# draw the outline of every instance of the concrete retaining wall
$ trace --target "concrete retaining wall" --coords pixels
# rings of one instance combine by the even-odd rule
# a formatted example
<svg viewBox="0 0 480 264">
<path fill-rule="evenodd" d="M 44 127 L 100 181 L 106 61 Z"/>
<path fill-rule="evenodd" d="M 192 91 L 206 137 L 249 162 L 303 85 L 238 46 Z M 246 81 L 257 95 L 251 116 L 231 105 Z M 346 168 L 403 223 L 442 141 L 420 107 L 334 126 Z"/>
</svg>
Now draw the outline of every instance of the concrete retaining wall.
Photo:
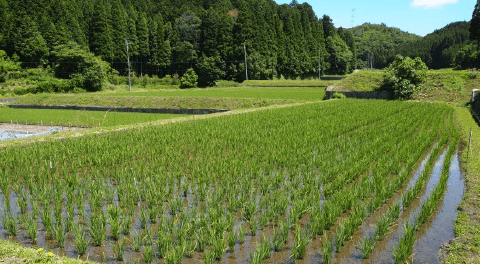
<svg viewBox="0 0 480 264">
<path fill-rule="evenodd" d="M 393 95 L 391 93 L 387 92 L 375 92 L 355 91 L 326 91 L 325 95 L 325 99 L 330 99 L 333 97 L 334 93 L 339 93 L 344 94 L 347 98 L 368 99 L 383 99 L 388 100 L 393 99 Z"/>
<path fill-rule="evenodd" d="M 472 114 L 478 123 L 480 124 L 480 95 L 477 95 L 475 99 L 472 104 L 471 110 Z"/>
<path fill-rule="evenodd" d="M 199 115 L 210 114 L 219 112 L 223 112 L 230 111 L 227 109 L 170 109 L 148 108 L 117 107 L 91 106 L 62 105 L 55 106 L 37 105 L 33 105 L 18 104 L 14 105 L 7 105 L 11 108 L 24 109 L 47 109 L 70 110 L 97 111 L 101 111 L 126 112 L 149 113 L 170 114 L 188 114 Z"/>
</svg>

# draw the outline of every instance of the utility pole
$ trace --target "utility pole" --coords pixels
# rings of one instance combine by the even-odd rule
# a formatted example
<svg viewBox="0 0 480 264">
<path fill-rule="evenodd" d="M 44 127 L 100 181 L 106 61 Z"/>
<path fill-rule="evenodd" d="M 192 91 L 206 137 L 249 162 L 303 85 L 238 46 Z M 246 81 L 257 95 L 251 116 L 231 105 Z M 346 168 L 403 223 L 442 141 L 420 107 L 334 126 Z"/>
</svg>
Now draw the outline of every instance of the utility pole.
<svg viewBox="0 0 480 264">
<path fill-rule="evenodd" d="M 246 80 L 248 80 L 248 70 L 247 61 L 247 57 L 246 46 L 244 42 L 245 59 L 245 64 L 246 76 Z"/>
<path fill-rule="evenodd" d="M 129 91 L 131 92 L 132 91 L 131 80 L 131 72 L 130 68 L 129 51 L 129 45 L 133 44 L 134 43 L 130 43 L 129 44 L 128 39 L 126 39 L 126 46 L 127 54 L 128 70 L 129 87 Z"/>
</svg>

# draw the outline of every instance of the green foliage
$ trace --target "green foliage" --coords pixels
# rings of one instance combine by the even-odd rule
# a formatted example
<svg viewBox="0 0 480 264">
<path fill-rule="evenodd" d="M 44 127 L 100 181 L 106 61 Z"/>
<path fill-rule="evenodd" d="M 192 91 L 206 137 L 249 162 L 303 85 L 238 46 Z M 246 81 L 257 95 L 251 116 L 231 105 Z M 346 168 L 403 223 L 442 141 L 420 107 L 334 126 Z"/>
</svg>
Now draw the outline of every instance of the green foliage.
<svg viewBox="0 0 480 264">
<path fill-rule="evenodd" d="M 192 88 L 197 87 L 197 83 L 198 77 L 194 70 L 191 68 L 186 71 L 186 72 L 183 76 L 180 81 L 180 88 Z"/>
<path fill-rule="evenodd" d="M 480 44 L 480 1 L 478 0 L 477 1 L 477 2 L 474 9 L 470 26 L 470 39 L 474 41 L 478 41 Z"/>
<path fill-rule="evenodd" d="M 225 66 L 225 63 L 221 60 L 220 56 L 206 57 L 204 54 L 197 65 L 197 71 L 199 75 L 198 82 L 199 86 L 215 86 L 216 81 L 221 80 L 225 76 L 225 72 L 222 70 Z"/>
<path fill-rule="evenodd" d="M 411 58 L 398 55 L 395 60 L 385 70 L 384 83 L 383 85 L 385 90 L 390 91 L 394 93 L 395 97 L 405 99 L 409 99 L 414 92 L 418 90 L 420 84 L 425 81 L 426 77 L 426 70 L 428 69 L 424 62 L 422 62 L 420 58 L 411 59 Z"/>
<path fill-rule="evenodd" d="M 352 64 L 353 58 L 353 54 L 345 42 L 337 35 L 333 36 L 329 36 L 326 40 L 326 49 L 329 54 L 328 61 L 330 67 L 328 71 L 331 74 L 341 74 L 341 75 L 350 73 L 353 71 Z"/>
<path fill-rule="evenodd" d="M 477 44 L 472 43 L 462 47 L 456 54 L 454 58 L 453 65 L 456 69 L 468 69 L 475 68 L 480 66 L 480 53 Z"/>
<path fill-rule="evenodd" d="M 392 61 L 399 50 L 402 47 L 421 39 L 421 37 L 416 35 L 405 32 L 397 28 L 392 27 L 388 27 L 384 24 L 377 24 L 363 23 L 365 24 L 346 30 L 352 32 L 356 46 L 357 58 L 361 61 L 357 63 L 360 68 L 365 65 L 369 59 L 369 55 L 374 57 L 374 68 L 380 69 L 385 67 Z"/>
<path fill-rule="evenodd" d="M 332 98 L 335 99 L 344 99 L 346 98 L 345 94 L 339 93 L 340 92 L 335 92 Z"/>
<path fill-rule="evenodd" d="M 455 55 L 463 46 L 467 45 L 469 41 L 469 22 L 456 22 L 448 25 L 441 29 L 435 31 L 416 41 L 402 47 L 398 52 L 404 56 L 415 57 L 420 57 L 426 64 L 429 68 L 438 69 L 451 67 L 454 61 Z"/>
<path fill-rule="evenodd" d="M 110 65 L 106 62 L 81 48 L 78 44 L 71 42 L 69 44 L 57 46 L 54 50 L 53 53 L 56 63 L 54 70 L 56 77 L 63 79 L 70 79 L 71 86 L 76 87 L 83 88 L 88 91 L 98 91 L 102 89 L 109 73 L 111 70 Z"/>
</svg>

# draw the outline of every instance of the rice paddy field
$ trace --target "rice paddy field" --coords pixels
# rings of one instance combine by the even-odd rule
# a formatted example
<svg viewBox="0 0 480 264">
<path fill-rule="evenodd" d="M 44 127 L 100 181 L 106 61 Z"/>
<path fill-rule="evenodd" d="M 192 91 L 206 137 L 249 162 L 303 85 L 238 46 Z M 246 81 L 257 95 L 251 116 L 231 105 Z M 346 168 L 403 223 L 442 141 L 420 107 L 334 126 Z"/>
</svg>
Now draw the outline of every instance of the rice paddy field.
<svg viewBox="0 0 480 264">
<path fill-rule="evenodd" d="M 332 100 L 324 102 L 314 102 L 222 116 L 160 126 L 145 126 L 140 128 L 59 140 L 3 147 L 0 159 L 1 220 L 0 237 L 18 242 L 25 246 L 46 249 L 58 255 L 102 262 L 180 263 L 402 263 L 425 257 L 431 249 L 430 241 L 450 240 L 454 236 L 439 237 L 433 228 L 453 227 L 457 203 L 446 204 L 444 197 L 457 197 L 461 190 L 450 186 L 461 186 L 460 166 L 458 161 L 459 137 L 454 121 L 454 108 L 447 104 L 362 100 Z M 451 223 L 434 224 L 439 209 L 453 215 Z M 282 95 L 268 95 L 268 90 L 262 91 L 271 99 L 281 99 Z M 295 93 L 285 90 L 285 97 L 292 97 Z M 306 94 L 297 99 L 309 101 Z"/>
<path fill-rule="evenodd" d="M 15 124 L 32 124 L 50 126 L 64 126 L 87 127 L 109 127 L 139 123 L 152 122 L 159 120 L 168 119 L 176 117 L 186 116 L 188 115 L 174 114 L 162 114 L 140 113 L 129 113 L 108 111 L 104 112 L 94 111 L 68 110 L 33 109 L 17 109 L 5 107 L 0 107 L 0 122 Z"/>
</svg>

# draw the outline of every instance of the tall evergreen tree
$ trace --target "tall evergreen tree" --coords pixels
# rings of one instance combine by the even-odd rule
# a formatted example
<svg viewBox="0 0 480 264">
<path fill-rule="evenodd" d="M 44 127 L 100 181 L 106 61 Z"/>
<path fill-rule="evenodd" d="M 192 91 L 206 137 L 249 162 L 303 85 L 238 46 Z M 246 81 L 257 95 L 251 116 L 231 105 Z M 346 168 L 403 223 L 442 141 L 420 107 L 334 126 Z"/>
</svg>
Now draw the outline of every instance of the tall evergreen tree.
<svg viewBox="0 0 480 264">
<path fill-rule="evenodd" d="M 141 70 L 140 74 L 143 75 L 143 69 L 146 65 L 144 63 L 148 62 L 148 58 L 150 54 L 149 43 L 149 33 L 146 13 L 142 12 L 139 17 L 139 19 L 137 25 L 137 37 L 138 41 L 137 43 L 139 60 L 141 64 L 140 67 L 140 71 Z"/>
<path fill-rule="evenodd" d="M 8 27 L 9 29 L 8 21 L 9 11 L 8 4 L 6 0 L 0 0 L 0 26 L 1 24 L 0 28 L 0 50 L 1 50 L 5 49 L 6 43 L 7 33 Z"/>
<path fill-rule="evenodd" d="M 152 55 L 150 63 L 155 66 L 162 68 L 166 68 L 166 67 L 170 66 L 171 60 L 171 53 L 170 42 L 167 40 L 165 40 L 165 27 L 162 15 L 159 12 L 155 17 L 153 24 L 156 24 L 155 32 L 153 36 Z"/>
<path fill-rule="evenodd" d="M 111 15 L 112 19 L 112 26 L 111 24 L 112 32 L 112 42 L 114 49 L 114 62 L 116 62 L 113 66 L 118 63 L 119 66 L 122 67 L 121 65 L 126 65 L 122 62 L 126 62 L 126 42 L 128 29 L 127 24 L 127 14 L 125 9 L 123 5 L 120 0 L 113 0 L 112 3 Z"/>
<path fill-rule="evenodd" d="M 324 33 L 325 40 L 326 39 L 330 36 L 332 36 L 332 37 L 337 33 L 333 23 L 333 21 L 328 15 L 324 15 L 322 18 L 322 21 Z"/>
<path fill-rule="evenodd" d="M 475 6 L 475 8 L 472 15 L 472 19 L 470 23 L 470 36 L 471 40 L 477 41 L 480 47 L 480 0 L 477 0 L 477 2 Z"/>
<path fill-rule="evenodd" d="M 90 36 L 90 48 L 96 55 L 101 56 L 104 60 L 108 61 L 112 61 L 113 57 L 113 51 L 112 32 L 111 27 L 110 16 L 107 12 L 106 5 L 103 0 L 97 0 L 95 4 L 95 8 L 93 14 L 91 23 Z"/>
<path fill-rule="evenodd" d="M 215 55 L 222 55 L 224 59 L 230 55 L 232 47 L 232 41 L 233 19 L 225 14 L 218 13 L 218 11 L 213 9 L 209 9 L 202 21 L 201 30 L 202 34 L 201 41 L 201 46 L 202 52 L 206 54 L 209 57 Z"/>
<path fill-rule="evenodd" d="M 28 16 L 22 18 L 22 22 L 17 30 L 17 33 L 14 40 L 14 44 L 15 52 L 19 55 L 22 62 L 24 62 L 24 65 L 31 66 L 37 66 L 42 63 L 42 59 L 45 59 L 49 52 L 46 41 L 41 34 L 35 21 Z"/>
</svg>

